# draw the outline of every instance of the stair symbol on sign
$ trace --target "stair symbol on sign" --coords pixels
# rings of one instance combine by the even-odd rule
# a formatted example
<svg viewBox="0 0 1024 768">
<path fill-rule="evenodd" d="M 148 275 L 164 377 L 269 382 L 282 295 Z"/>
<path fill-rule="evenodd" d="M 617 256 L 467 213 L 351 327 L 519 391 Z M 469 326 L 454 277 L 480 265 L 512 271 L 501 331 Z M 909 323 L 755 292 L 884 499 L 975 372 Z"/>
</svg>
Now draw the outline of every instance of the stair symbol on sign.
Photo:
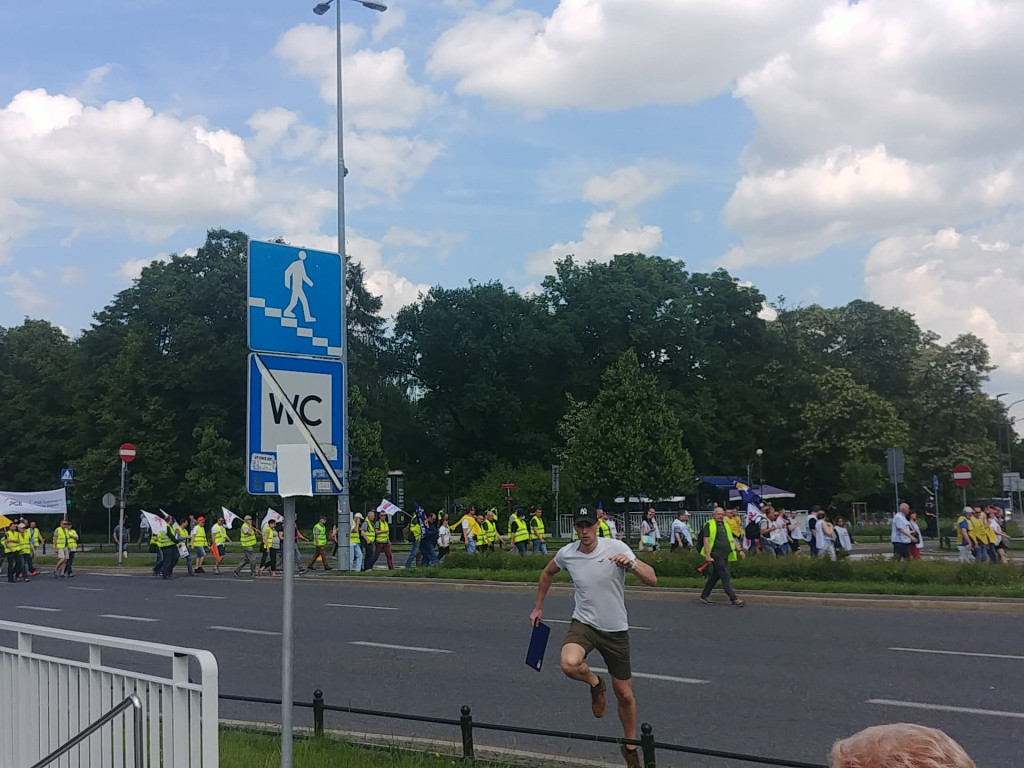
<svg viewBox="0 0 1024 768">
<path fill-rule="evenodd" d="M 278 319 L 282 327 L 289 327 L 295 329 L 297 337 L 310 339 L 314 347 L 326 348 L 327 355 L 341 357 L 343 348 L 329 345 L 329 340 L 323 337 L 313 336 L 313 329 L 298 326 L 297 318 L 291 317 L 284 317 L 281 308 L 266 307 L 266 300 L 258 297 L 249 297 L 249 306 L 263 309 L 264 315 L 269 318 L 274 318 Z"/>
</svg>

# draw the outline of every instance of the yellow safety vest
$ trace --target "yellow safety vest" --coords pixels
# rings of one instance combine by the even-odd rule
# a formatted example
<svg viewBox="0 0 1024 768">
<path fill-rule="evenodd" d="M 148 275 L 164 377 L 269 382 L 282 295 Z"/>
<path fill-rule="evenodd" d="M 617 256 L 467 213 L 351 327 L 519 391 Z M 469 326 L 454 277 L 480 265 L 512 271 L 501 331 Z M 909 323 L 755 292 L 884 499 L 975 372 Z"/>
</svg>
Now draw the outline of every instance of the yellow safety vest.
<svg viewBox="0 0 1024 768">
<path fill-rule="evenodd" d="M 325 546 L 327 542 L 327 531 L 325 525 L 318 523 L 314 525 L 313 532 L 313 543 L 317 546 Z M 358 540 L 358 536 L 357 538 L 354 540 Z"/>
<path fill-rule="evenodd" d="M 349 544 L 360 544 L 360 532 L 358 523 L 354 520 L 353 520 L 350 530 Z M 326 534 L 324 534 L 324 543 L 326 543 Z M 316 530 L 314 527 L 314 535 L 316 535 Z M 324 532 L 327 529 L 323 528 Z"/>
<path fill-rule="evenodd" d="M 375 540 L 376 543 L 386 543 L 389 539 L 389 526 L 387 522 L 383 520 L 380 520 L 377 529 L 376 527 Z"/>
<path fill-rule="evenodd" d="M 226 529 L 217 522 L 212 528 L 213 544 L 218 544 L 225 543 L 227 539 Z"/>
<path fill-rule="evenodd" d="M 514 533 L 510 531 L 509 535 L 513 537 L 513 542 L 517 543 L 529 540 L 529 531 L 527 526 L 523 520 L 516 514 L 514 518 L 516 522 L 517 526 Z M 511 518 L 510 520 L 510 529 L 511 527 Z"/>
<path fill-rule="evenodd" d="M 604 538 L 612 538 L 612 536 L 610 528 L 606 521 L 602 519 L 599 521 L 598 528 L 598 536 Z"/>
<path fill-rule="evenodd" d="M 267 525 L 262 530 L 262 541 L 263 549 L 267 550 L 271 549 L 271 542 L 276 532 Z"/>
<path fill-rule="evenodd" d="M 243 547 L 255 547 L 257 543 L 257 538 L 253 526 L 245 524 L 242 525 L 240 536 L 240 542 Z"/>
<path fill-rule="evenodd" d="M 19 548 L 21 553 L 26 555 L 31 553 L 30 536 L 28 530 L 19 533 L 20 546 Z"/>
<path fill-rule="evenodd" d="M 542 517 L 538 516 L 533 516 L 530 521 L 531 538 L 538 540 L 541 540 L 545 534 L 545 526 Z"/>
<path fill-rule="evenodd" d="M 66 530 L 59 526 L 54 532 L 53 537 L 54 546 L 59 549 L 66 548 L 67 546 Z"/>
<path fill-rule="evenodd" d="M 194 546 L 204 548 L 208 546 L 208 540 L 205 527 L 198 523 L 194 530 L 193 541 Z"/>
<path fill-rule="evenodd" d="M 37 526 L 37 528 L 30 528 L 28 531 L 30 539 L 30 544 L 35 547 L 41 546 L 41 533 Z"/>
<path fill-rule="evenodd" d="M 419 523 L 418 522 L 410 524 L 410 533 L 412 534 L 414 543 L 420 541 L 422 534 L 422 529 Z"/>
<path fill-rule="evenodd" d="M 157 547 L 160 548 L 166 547 L 171 545 L 171 541 L 169 536 L 167 535 L 166 531 L 154 535 L 153 540 Z"/>
<path fill-rule="evenodd" d="M 477 543 L 483 545 L 493 544 L 496 540 L 496 527 L 495 522 L 485 519 L 478 524 L 479 528 L 479 533 L 477 536 Z"/>
<path fill-rule="evenodd" d="M 68 529 L 67 534 L 67 546 L 70 551 L 74 551 L 77 550 L 78 542 L 78 533 L 73 527 Z"/>
<path fill-rule="evenodd" d="M 10 529 L 7 529 L 3 536 L 2 544 L 4 553 L 14 553 L 17 544 L 14 531 Z"/>
<path fill-rule="evenodd" d="M 704 547 L 705 557 L 713 551 L 714 546 L 717 535 L 718 526 L 715 520 L 711 519 L 708 523 L 709 527 L 709 534 L 706 539 Z M 728 557 L 728 561 L 737 561 L 737 556 L 735 546 L 735 539 L 726 531 L 728 540 L 730 545 L 730 553 Z"/>
</svg>

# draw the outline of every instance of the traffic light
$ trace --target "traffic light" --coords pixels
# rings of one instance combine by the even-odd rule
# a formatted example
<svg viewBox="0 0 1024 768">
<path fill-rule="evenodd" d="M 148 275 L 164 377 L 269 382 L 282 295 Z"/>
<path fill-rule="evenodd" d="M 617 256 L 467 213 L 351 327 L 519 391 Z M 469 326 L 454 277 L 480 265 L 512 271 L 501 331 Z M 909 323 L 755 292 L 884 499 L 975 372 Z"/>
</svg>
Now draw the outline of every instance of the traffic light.
<svg viewBox="0 0 1024 768">
<path fill-rule="evenodd" d="M 131 489 L 133 472 L 125 466 L 124 473 L 124 494 L 126 498 L 128 496 Z"/>
</svg>

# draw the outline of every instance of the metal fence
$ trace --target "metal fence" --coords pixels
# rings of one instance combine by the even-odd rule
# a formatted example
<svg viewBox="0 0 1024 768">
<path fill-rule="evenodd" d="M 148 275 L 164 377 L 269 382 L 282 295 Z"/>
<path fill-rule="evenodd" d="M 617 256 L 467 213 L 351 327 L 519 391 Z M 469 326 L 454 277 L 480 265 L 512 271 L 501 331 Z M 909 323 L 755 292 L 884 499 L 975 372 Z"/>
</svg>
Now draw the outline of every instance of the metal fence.
<svg viewBox="0 0 1024 768">
<path fill-rule="evenodd" d="M 135 768 L 218 768 L 218 674 L 215 656 L 207 651 L 0 621 L 0 680 L 4 680 L 8 694 L 0 698 L 0 720 L 18 735 L 4 748 L 15 766 L 30 766 L 85 731 L 134 693 L 141 702 L 144 765 Z M 123 718 L 117 718 L 106 729 L 74 747 L 52 763 L 61 768 L 127 768 L 133 765 L 137 738 L 134 728 L 125 728 Z M 190 680 L 190 666 L 198 673 L 199 683 Z"/>
<path fill-rule="evenodd" d="M 475 733 L 479 731 L 498 732 L 613 745 L 636 745 L 640 751 L 644 768 L 656 768 L 658 751 L 681 753 L 754 765 L 780 766 L 784 768 L 828 768 L 825 765 L 777 758 L 722 751 L 656 741 L 651 724 L 642 723 L 640 740 L 473 721 L 470 706 L 461 706 L 459 718 L 444 718 L 325 704 L 323 691 L 316 689 L 312 701 L 293 701 L 293 706 L 312 710 L 315 735 L 324 735 L 325 713 L 331 712 L 448 726 L 460 729 L 462 758 L 469 760 L 476 757 Z M 226 701 L 282 706 L 280 699 L 221 694 L 220 698 Z"/>
<path fill-rule="evenodd" d="M 645 513 L 638 511 L 625 514 L 615 514 L 611 515 L 620 538 L 627 541 L 640 539 L 640 525 Z M 678 512 L 656 512 L 655 517 L 660 533 L 660 541 L 669 541 L 672 521 L 676 519 Z M 712 516 L 712 512 L 707 510 L 701 511 L 688 511 L 690 517 L 689 524 L 694 536 Z M 573 535 L 573 528 L 572 515 L 561 515 L 558 520 L 558 533 L 560 538 L 571 539 Z M 626 523 L 627 517 L 629 525 L 627 529 Z"/>
<path fill-rule="evenodd" d="M 124 744 L 126 754 L 130 753 L 132 758 L 131 763 L 132 768 L 141 768 L 145 765 L 144 748 L 144 725 L 141 699 L 133 693 L 104 715 L 74 737 L 34 764 L 31 768 L 46 768 L 106 726 L 114 721 L 128 709 L 132 709 L 133 727 L 131 744 Z"/>
</svg>

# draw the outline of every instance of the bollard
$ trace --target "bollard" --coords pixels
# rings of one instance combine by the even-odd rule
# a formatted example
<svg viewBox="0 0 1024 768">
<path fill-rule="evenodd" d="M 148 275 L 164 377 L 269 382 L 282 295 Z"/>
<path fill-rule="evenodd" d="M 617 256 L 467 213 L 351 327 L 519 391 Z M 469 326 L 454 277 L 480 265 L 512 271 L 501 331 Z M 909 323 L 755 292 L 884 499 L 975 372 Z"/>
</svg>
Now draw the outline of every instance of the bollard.
<svg viewBox="0 0 1024 768">
<path fill-rule="evenodd" d="M 313 694 L 313 706 L 314 734 L 318 737 L 322 737 L 324 732 L 324 704 L 323 691 L 320 689 L 316 689 Z"/>
<path fill-rule="evenodd" d="M 469 706 L 463 705 L 461 709 L 460 725 L 462 734 L 463 750 L 463 755 L 464 759 L 474 759 L 473 729 L 472 722 L 471 710 Z"/>
<path fill-rule="evenodd" d="M 656 761 L 653 732 L 653 727 L 648 723 L 643 723 L 641 727 L 641 744 L 640 746 L 642 751 L 644 768 L 656 768 Z"/>
</svg>

